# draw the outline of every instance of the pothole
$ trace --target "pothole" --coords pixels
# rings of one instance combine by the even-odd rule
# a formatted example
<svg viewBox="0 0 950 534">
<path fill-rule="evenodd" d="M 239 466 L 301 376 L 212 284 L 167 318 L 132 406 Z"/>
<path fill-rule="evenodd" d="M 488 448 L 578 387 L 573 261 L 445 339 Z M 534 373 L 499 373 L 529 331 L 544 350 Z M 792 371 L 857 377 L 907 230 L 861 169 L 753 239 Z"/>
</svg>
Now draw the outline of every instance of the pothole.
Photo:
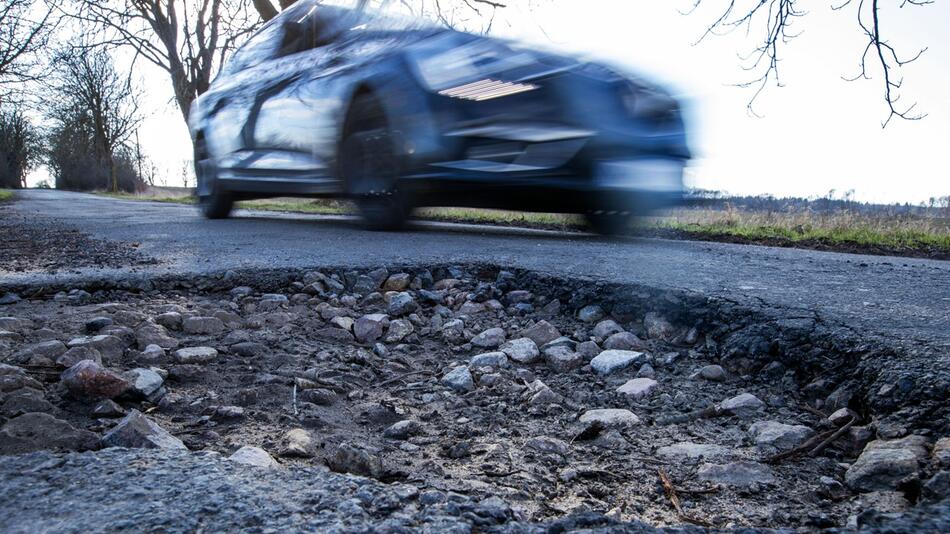
<svg viewBox="0 0 950 534">
<path fill-rule="evenodd" d="M 458 493 L 476 500 L 500 498 L 507 511 L 497 521 L 546 521 L 586 512 L 658 526 L 679 525 L 820 528 L 853 525 L 945 497 L 950 450 L 946 438 L 945 377 L 932 368 L 925 388 L 919 385 L 924 356 L 903 355 L 908 362 L 889 375 L 895 349 L 808 313 L 742 306 L 696 295 L 506 271 L 490 266 L 228 273 L 224 277 L 93 284 L 55 294 L 45 289 L 0 310 L 0 356 L 3 374 L 1 447 L 6 454 L 39 449 L 156 444 L 111 430 L 135 409 L 191 449 L 230 455 L 244 446 L 260 447 L 284 466 L 321 466 L 415 489 L 412 497 L 440 502 Z M 33 438 L 15 433 L 28 412 L 45 412 L 67 423 L 80 439 Z"/>
</svg>

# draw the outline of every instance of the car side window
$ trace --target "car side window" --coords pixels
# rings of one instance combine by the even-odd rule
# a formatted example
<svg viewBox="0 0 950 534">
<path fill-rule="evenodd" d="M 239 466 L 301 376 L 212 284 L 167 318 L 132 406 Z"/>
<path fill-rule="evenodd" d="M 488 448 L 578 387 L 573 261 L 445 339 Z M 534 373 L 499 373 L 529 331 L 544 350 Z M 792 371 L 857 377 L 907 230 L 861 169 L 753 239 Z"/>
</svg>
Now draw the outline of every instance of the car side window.
<svg viewBox="0 0 950 534">
<path fill-rule="evenodd" d="M 284 22 L 283 38 L 277 56 L 282 57 L 322 47 L 330 44 L 334 41 L 332 33 L 326 21 L 314 13 L 300 19 L 291 19 Z"/>
<path fill-rule="evenodd" d="M 225 69 L 225 74 L 233 74 L 255 66 L 269 59 L 276 57 L 283 33 L 281 24 L 275 23 L 266 25 L 251 37 L 245 44 L 241 46 L 228 63 Z"/>
</svg>

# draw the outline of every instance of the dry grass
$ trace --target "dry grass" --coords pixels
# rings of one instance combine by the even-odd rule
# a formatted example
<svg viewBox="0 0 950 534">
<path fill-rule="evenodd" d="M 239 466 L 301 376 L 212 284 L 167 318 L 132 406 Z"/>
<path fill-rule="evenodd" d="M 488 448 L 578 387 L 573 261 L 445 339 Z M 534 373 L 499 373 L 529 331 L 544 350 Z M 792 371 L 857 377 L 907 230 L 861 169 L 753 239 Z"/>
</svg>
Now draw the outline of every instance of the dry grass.
<svg viewBox="0 0 950 534">
<path fill-rule="evenodd" d="M 722 209 L 708 208 L 683 208 L 669 211 L 643 220 L 647 228 L 668 229 L 706 236 L 729 236 L 751 240 L 776 240 L 792 242 L 820 242 L 830 244 L 847 244 L 900 249 L 936 249 L 950 252 L 950 218 L 931 216 L 892 215 L 886 214 L 865 215 L 849 211 L 822 213 L 804 210 L 774 212 L 741 210 L 728 207 Z"/>
</svg>

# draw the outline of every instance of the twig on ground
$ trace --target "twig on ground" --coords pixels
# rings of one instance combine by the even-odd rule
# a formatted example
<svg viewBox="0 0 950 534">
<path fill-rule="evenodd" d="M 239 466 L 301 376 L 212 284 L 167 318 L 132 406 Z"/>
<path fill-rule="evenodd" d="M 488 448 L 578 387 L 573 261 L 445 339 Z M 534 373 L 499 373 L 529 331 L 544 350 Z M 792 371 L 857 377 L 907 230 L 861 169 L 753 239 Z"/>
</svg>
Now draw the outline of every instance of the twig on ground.
<svg viewBox="0 0 950 534">
<path fill-rule="evenodd" d="M 801 407 L 803 409 L 822 419 L 827 419 L 828 415 L 821 411 L 816 408 L 810 406 L 806 404 L 802 404 Z"/>
<path fill-rule="evenodd" d="M 296 383 L 294 383 L 292 391 L 292 406 L 294 415 L 296 416 L 298 415 L 297 402 L 297 387 Z"/>
<path fill-rule="evenodd" d="M 846 430 L 852 426 L 855 421 L 853 417 L 849 422 L 837 429 L 831 430 L 814 436 L 801 445 L 793 449 L 770 456 L 763 461 L 766 463 L 776 463 L 786 459 L 806 453 L 808 453 L 813 456 L 822 450 L 842 435 Z"/>
<path fill-rule="evenodd" d="M 856 418 L 852 417 L 847 423 L 842 426 L 829 437 L 823 441 L 808 453 L 810 456 L 815 457 L 824 449 L 839 438 L 855 424 Z"/>
<path fill-rule="evenodd" d="M 672 504 L 678 515 L 681 520 L 705 527 L 712 527 L 712 524 L 703 520 L 689 516 L 683 509 L 672 481 L 663 469 L 658 469 L 657 471 L 663 486 L 665 494 Z"/>
</svg>

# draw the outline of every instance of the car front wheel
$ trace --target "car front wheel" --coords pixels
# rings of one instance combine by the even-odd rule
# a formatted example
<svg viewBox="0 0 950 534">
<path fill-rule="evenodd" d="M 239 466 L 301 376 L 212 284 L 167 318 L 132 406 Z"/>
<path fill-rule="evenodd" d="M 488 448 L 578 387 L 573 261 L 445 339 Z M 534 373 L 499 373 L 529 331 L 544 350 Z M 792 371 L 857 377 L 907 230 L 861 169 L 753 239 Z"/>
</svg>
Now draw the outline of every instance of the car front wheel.
<svg viewBox="0 0 950 534">
<path fill-rule="evenodd" d="M 217 177 L 217 169 L 208 153 L 203 140 L 199 139 L 196 143 L 195 150 L 195 169 L 197 181 L 197 196 L 199 209 L 206 218 L 213 219 L 219 219 L 228 217 L 233 208 L 233 197 L 227 192 L 223 190 Z"/>
<path fill-rule="evenodd" d="M 342 176 L 348 195 L 354 200 L 365 227 L 372 230 L 397 230 L 404 226 L 411 212 L 411 204 L 408 198 L 398 187 L 399 163 L 394 152 L 392 137 L 379 108 L 370 96 L 359 98 L 348 121 L 348 133 L 342 144 L 341 165 Z"/>
</svg>

